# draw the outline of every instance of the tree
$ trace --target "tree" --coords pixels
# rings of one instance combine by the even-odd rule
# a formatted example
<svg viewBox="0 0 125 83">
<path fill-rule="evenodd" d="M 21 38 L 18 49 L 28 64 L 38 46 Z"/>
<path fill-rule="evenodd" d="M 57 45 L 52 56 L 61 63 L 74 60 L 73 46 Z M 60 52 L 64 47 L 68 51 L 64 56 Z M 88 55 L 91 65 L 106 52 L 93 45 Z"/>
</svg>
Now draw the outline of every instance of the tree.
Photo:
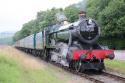
<svg viewBox="0 0 125 83">
<path fill-rule="evenodd" d="M 64 13 L 66 14 L 66 18 L 67 17 L 69 22 L 73 22 L 77 20 L 78 18 L 79 9 L 76 7 L 74 6 L 76 5 L 72 5 L 70 6 L 65 8 Z"/>
<path fill-rule="evenodd" d="M 90 17 L 95 18 L 98 22 L 100 24 L 102 33 L 102 37 L 121 37 L 121 35 L 123 35 L 125 30 L 124 29 L 122 25 L 121 27 L 121 23 L 120 23 L 121 21 L 123 26 L 125 23 L 125 22 L 123 22 L 124 17 L 123 17 L 125 14 L 125 4 L 124 0 L 88 0 L 87 12 Z"/>
<path fill-rule="evenodd" d="M 37 13 L 37 17 L 38 23 L 40 30 L 46 27 L 56 24 L 56 17 L 55 16 L 59 9 L 52 8 L 51 10 L 43 11 L 41 11 Z"/>
<path fill-rule="evenodd" d="M 122 34 L 124 34 L 122 30 L 124 29 L 121 25 L 121 23 L 118 23 L 122 21 L 122 25 L 124 25 L 125 23 L 123 20 L 125 18 L 123 17 L 125 14 L 125 10 L 124 12 L 125 8 L 125 4 L 124 0 L 112 0 L 112 2 L 111 0 L 106 8 L 105 6 L 105 8 L 101 13 L 100 11 L 98 19 L 103 27 L 102 31 L 103 29 L 103 31 L 102 35 L 105 36 L 120 37 L 121 37 Z"/>
</svg>

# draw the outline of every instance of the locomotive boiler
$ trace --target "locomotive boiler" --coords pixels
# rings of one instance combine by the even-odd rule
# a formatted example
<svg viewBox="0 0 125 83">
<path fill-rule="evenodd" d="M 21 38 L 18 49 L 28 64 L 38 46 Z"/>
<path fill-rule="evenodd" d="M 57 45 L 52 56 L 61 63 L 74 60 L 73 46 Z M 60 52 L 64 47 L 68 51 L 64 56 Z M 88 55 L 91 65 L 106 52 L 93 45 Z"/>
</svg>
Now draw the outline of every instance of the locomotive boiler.
<svg viewBox="0 0 125 83">
<path fill-rule="evenodd" d="M 100 29 L 93 19 L 83 19 L 76 21 L 76 22 L 61 26 L 57 25 L 52 26 L 54 27 L 49 27 L 52 29 L 49 29 L 49 35 L 50 33 L 52 37 L 50 37 L 58 41 L 60 41 L 58 40 L 68 42 L 69 39 L 72 39 L 72 41 L 76 41 L 76 40 L 84 43 L 91 44 L 95 43 L 98 38 L 99 38 L 100 34 Z"/>
</svg>

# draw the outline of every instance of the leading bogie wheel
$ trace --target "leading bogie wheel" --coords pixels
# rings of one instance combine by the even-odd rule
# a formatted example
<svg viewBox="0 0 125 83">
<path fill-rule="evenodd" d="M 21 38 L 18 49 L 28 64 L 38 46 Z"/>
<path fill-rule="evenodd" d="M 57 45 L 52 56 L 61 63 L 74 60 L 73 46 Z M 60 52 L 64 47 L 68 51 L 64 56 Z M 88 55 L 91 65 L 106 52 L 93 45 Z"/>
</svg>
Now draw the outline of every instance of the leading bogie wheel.
<svg viewBox="0 0 125 83">
<path fill-rule="evenodd" d="M 81 72 L 82 68 L 82 64 L 81 60 L 76 60 L 75 63 L 75 68 L 76 72 Z"/>
</svg>

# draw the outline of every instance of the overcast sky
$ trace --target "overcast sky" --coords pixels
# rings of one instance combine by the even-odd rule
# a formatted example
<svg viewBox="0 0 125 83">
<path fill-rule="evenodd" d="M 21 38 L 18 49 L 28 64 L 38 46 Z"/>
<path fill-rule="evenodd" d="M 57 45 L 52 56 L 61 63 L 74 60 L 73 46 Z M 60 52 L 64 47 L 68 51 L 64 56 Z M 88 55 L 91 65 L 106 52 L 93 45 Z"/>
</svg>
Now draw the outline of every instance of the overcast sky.
<svg viewBox="0 0 125 83">
<path fill-rule="evenodd" d="M 23 24 L 33 19 L 35 19 L 37 12 L 41 10 L 51 9 L 52 7 L 56 7 L 58 8 L 63 7 L 63 8 L 69 5 L 75 3 L 77 3 L 82 0 L 0 0 L 0 32 L 7 31 L 16 31 L 20 30 Z"/>
</svg>

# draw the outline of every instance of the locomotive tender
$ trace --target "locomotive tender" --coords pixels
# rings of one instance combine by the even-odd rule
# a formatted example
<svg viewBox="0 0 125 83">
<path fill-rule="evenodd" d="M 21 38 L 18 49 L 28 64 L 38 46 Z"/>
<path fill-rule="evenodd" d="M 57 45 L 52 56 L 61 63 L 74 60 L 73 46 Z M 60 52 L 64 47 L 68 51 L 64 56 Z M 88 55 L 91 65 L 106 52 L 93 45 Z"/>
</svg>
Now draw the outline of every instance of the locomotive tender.
<svg viewBox="0 0 125 83">
<path fill-rule="evenodd" d="M 73 69 L 77 71 L 82 71 L 90 69 L 98 70 L 100 71 L 104 69 L 105 69 L 104 63 L 104 59 L 109 58 L 109 59 L 113 59 L 114 57 L 114 51 L 112 50 L 108 50 L 102 49 L 102 47 L 97 43 L 96 42 L 98 39 L 100 35 L 100 28 L 95 21 L 95 20 L 89 18 L 83 19 L 85 18 L 82 18 L 77 21 L 73 23 L 65 24 L 67 25 L 63 24 L 67 21 L 63 21 L 62 24 L 57 24 L 50 27 L 46 28 L 42 31 L 38 33 L 35 33 L 25 38 L 20 40 L 15 43 L 15 47 L 26 52 L 40 57 L 49 61 L 54 61 L 52 62 L 58 63 L 64 66 L 66 66 Z"/>
</svg>

